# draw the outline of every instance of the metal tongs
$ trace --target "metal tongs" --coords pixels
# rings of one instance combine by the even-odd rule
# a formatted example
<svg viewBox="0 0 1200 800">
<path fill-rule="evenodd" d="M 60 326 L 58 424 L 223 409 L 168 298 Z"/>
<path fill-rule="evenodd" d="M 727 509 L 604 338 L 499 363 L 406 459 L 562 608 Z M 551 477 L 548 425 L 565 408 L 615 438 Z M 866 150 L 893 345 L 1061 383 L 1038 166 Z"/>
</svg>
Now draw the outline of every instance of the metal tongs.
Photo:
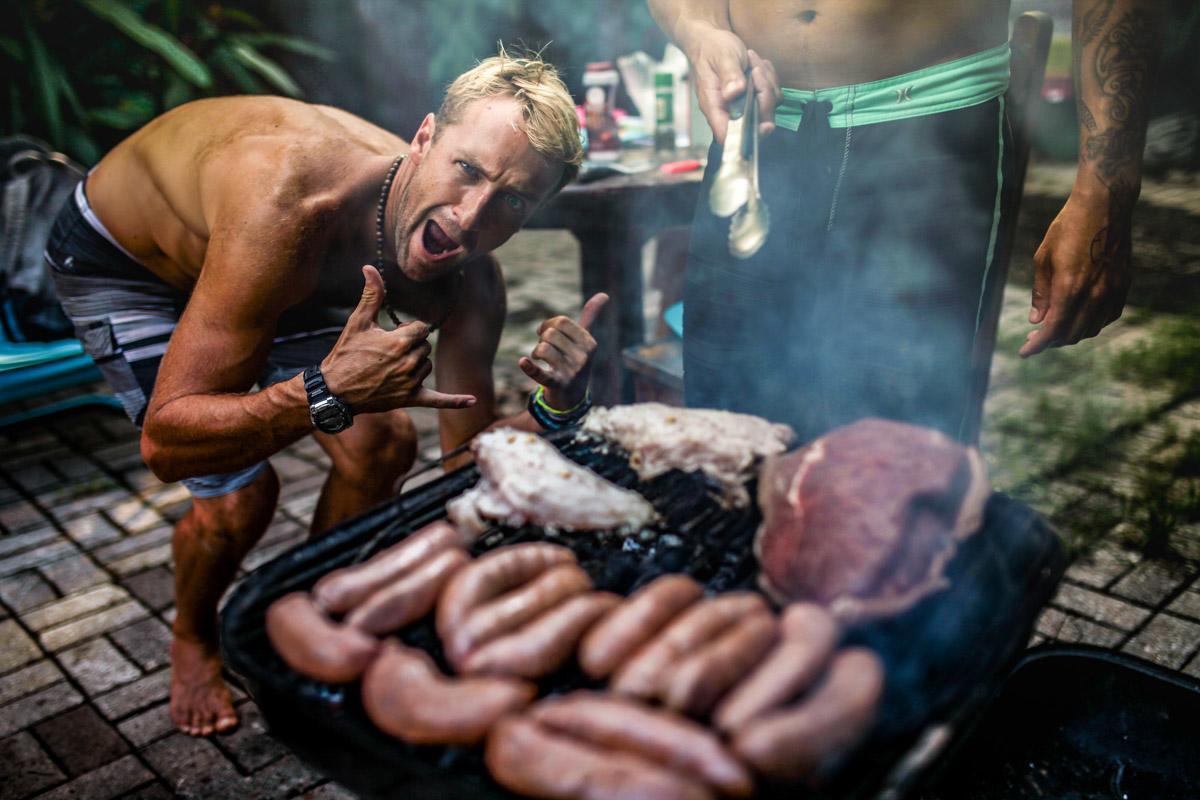
<svg viewBox="0 0 1200 800">
<path fill-rule="evenodd" d="M 758 126 L 757 95 L 751 79 L 747 74 L 748 89 L 744 94 L 740 113 L 728 122 L 722 160 L 709 192 L 710 211 L 718 217 L 732 217 L 729 235 L 730 253 L 738 258 L 745 259 L 757 252 L 765 241 L 769 230 L 769 212 L 759 190 L 758 165 Z M 746 156 L 747 138 L 749 138 L 750 160 Z"/>
</svg>

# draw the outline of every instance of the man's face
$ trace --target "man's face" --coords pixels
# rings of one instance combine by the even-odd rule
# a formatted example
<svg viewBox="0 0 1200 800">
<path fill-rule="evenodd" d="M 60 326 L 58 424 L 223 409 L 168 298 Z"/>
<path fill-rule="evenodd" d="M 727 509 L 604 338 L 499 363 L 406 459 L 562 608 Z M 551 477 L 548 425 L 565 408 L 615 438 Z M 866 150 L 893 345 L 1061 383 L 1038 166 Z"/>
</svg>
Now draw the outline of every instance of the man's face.
<svg viewBox="0 0 1200 800">
<path fill-rule="evenodd" d="M 435 117 L 428 114 L 414 138 L 409 156 L 416 168 L 400 199 L 400 209 L 394 231 L 399 265 L 410 280 L 429 280 L 448 274 L 472 256 L 491 251 L 503 244 L 524 224 L 540 202 L 548 196 L 561 176 L 562 168 L 534 151 L 523 131 L 520 107 L 511 97 L 495 97 L 469 103 L 458 122 L 435 130 Z"/>
</svg>

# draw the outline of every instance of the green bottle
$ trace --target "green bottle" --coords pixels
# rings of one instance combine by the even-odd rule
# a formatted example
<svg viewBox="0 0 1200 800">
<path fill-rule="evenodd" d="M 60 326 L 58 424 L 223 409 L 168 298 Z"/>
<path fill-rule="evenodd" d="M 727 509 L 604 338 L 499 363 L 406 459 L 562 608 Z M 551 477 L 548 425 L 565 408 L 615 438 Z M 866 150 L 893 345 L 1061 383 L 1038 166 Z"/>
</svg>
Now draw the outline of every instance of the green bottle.
<svg viewBox="0 0 1200 800">
<path fill-rule="evenodd" d="M 655 71 L 654 81 L 655 93 L 655 114 L 654 145 L 656 151 L 673 150 L 675 146 L 675 136 L 673 90 L 674 77 L 671 72 L 664 70 Z"/>
</svg>

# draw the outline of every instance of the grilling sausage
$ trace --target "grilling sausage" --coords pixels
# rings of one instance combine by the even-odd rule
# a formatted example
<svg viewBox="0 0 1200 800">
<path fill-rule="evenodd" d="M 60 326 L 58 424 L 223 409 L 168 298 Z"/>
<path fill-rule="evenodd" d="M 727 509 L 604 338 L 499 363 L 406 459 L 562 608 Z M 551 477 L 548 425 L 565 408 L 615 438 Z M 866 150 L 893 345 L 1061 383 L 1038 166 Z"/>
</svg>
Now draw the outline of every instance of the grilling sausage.
<svg viewBox="0 0 1200 800">
<path fill-rule="evenodd" d="M 293 592 L 273 602 L 266 612 L 266 632 L 274 648 L 288 665 L 301 674 L 330 683 L 343 683 L 355 680 L 361 675 L 377 652 L 379 644 L 377 639 L 359 630 L 336 624 L 326 616 L 306 592 Z"/>
<path fill-rule="evenodd" d="M 569 599 L 513 632 L 488 642 L 469 654 L 464 660 L 461 671 L 466 674 L 484 674 L 509 675 L 526 678 L 538 678 L 553 672 L 570 658 L 579 640 L 590 626 L 607 611 L 620 602 L 620 596 L 605 592 L 590 592 Z"/>
<path fill-rule="evenodd" d="M 658 696 L 663 677 L 671 666 L 749 614 L 766 608 L 765 603 L 760 595 L 750 592 L 730 592 L 695 604 L 685 610 L 665 627 L 659 634 L 636 651 L 632 657 L 618 668 L 610 683 L 611 689 L 619 694 L 647 698 Z"/>
<path fill-rule="evenodd" d="M 380 552 L 364 563 L 333 570 L 318 581 L 312 590 L 316 602 L 330 614 L 342 614 L 357 606 L 377 589 L 388 584 L 439 552 L 455 547 L 465 547 L 474 539 L 445 520 L 439 520 L 423 527 L 398 543 Z"/>
<path fill-rule="evenodd" d="M 823 682 L 795 707 L 769 713 L 748 723 L 733 739 L 734 753 L 760 773 L 774 778 L 793 779 L 811 774 L 834 756 L 844 752 L 864 734 L 873 721 L 884 684 L 884 670 L 881 661 L 872 651 L 862 648 L 847 648 L 835 657 Z"/>
<path fill-rule="evenodd" d="M 375 635 L 390 633 L 426 615 L 433 607 L 442 588 L 451 576 L 471 559 L 468 553 L 460 548 L 451 548 L 438 553 L 389 584 L 376 590 L 346 616 L 345 621 L 347 625 Z"/>
<path fill-rule="evenodd" d="M 452 633 L 474 608 L 509 590 L 526 582 L 555 565 L 576 562 L 576 557 L 568 547 L 548 543 L 537 542 L 510 545 L 498 548 L 479 557 L 472 564 L 456 573 L 445 587 L 438 601 L 436 615 L 436 629 L 443 642 L 448 641 Z"/>
<path fill-rule="evenodd" d="M 718 729 L 727 734 L 741 728 L 752 719 L 791 700 L 812 684 L 826 666 L 838 639 L 839 628 L 825 609 L 813 603 L 797 603 L 788 606 L 783 612 L 780 623 L 782 639 L 754 671 L 730 691 L 717 707 L 712 720 Z"/>
<path fill-rule="evenodd" d="M 564 697 L 548 698 L 529 708 L 528 715 L 552 730 L 606 749 L 638 754 L 682 774 L 700 778 L 727 797 L 748 797 L 754 787 L 747 771 L 726 749 L 712 731 L 691 720 L 669 711 L 652 708 L 637 701 L 592 692 L 578 691 Z"/>
<path fill-rule="evenodd" d="M 472 610 L 459 626 L 450 632 L 449 638 L 444 644 L 446 658 L 457 669 L 469 652 L 484 643 L 516 629 L 567 599 L 591 589 L 593 584 L 586 572 L 575 564 L 565 563 L 551 568 L 524 585 L 502 595 L 496 599 Z"/>
<path fill-rule="evenodd" d="M 443 675 L 425 652 L 390 640 L 385 643 L 379 656 L 368 668 L 362 682 L 362 699 L 367 715 L 384 732 L 414 744 L 471 744 L 481 740 L 491 725 L 503 715 L 526 706 L 536 694 L 536 687 L 528 682 L 498 677 L 450 678 Z"/>
<path fill-rule="evenodd" d="M 705 785 L 630 753 L 613 752 L 551 732 L 539 723 L 526 717 L 508 716 L 496 724 L 488 734 L 484 761 L 497 783 L 518 794 L 548 800 L 712 800 L 713 795 Z"/>
<path fill-rule="evenodd" d="M 597 679 L 606 677 L 642 645 L 656 634 L 674 617 L 701 597 L 704 588 L 698 583 L 686 575 L 665 575 L 644 586 L 604 617 L 586 636 L 580 645 L 578 657 L 585 674 Z"/>
<path fill-rule="evenodd" d="M 778 638 L 778 623 L 773 613 L 765 610 L 751 614 L 682 660 L 662 685 L 662 697 L 667 707 L 684 713 L 699 715 L 707 713 L 726 691 L 754 668 L 768 652 Z"/>
</svg>

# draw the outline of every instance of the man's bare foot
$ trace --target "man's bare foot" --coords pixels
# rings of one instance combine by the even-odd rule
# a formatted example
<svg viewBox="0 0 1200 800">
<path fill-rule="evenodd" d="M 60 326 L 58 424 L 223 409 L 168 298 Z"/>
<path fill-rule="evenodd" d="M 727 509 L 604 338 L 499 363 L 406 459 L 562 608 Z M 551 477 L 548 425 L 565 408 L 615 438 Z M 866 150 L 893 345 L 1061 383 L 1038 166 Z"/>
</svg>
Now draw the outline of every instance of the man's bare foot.
<svg viewBox="0 0 1200 800">
<path fill-rule="evenodd" d="M 231 730 L 237 726 L 238 722 L 231 695 L 221 676 L 221 662 L 216 648 L 208 644 L 175 636 L 171 645 L 171 667 L 170 712 L 173 723 L 184 733 L 195 736 L 205 736 Z"/>
</svg>

